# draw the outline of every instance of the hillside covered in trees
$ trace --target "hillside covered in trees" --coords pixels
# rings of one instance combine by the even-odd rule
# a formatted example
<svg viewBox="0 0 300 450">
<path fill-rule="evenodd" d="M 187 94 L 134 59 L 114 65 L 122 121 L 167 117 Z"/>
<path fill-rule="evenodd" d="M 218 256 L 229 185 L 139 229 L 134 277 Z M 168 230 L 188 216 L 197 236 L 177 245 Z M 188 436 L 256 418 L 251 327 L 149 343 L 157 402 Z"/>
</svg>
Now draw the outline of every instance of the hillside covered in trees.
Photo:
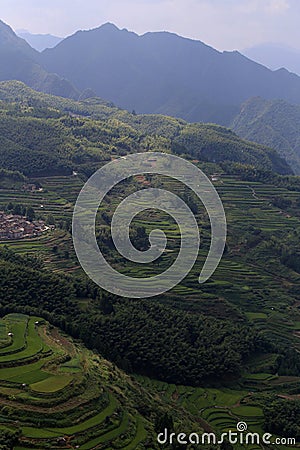
<svg viewBox="0 0 300 450">
<path fill-rule="evenodd" d="M 268 346 L 255 332 L 245 325 L 199 317 L 186 313 L 181 313 L 153 302 L 146 301 L 120 300 L 100 291 L 90 282 L 50 273 L 38 261 L 19 256 L 6 249 L 0 249 L 0 262 L 1 270 L 0 293 L 1 298 L 0 309 L 1 315 L 13 312 L 41 315 L 76 338 L 80 338 L 89 348 L 96 350 L 128 371 L 143 373 L 166 381 L 193 384 L 210 379 L 216 379 L 227 374 L 238 375 L 242 368 L 243 360 L 253 352 Z M 91 298 L 90 308 L 85 311 L 80 309 L 80 299 Z M 173 338 L 170 342 L 170 334 Z"/>
<path fill-rule="evenodd" d="M 82 172 L 88 175 L 106 160 L 132 152 L 155 151 L 172 152 L 192 158 L 210 162 L 227 162 L 240 163 L 266 170 L 270 170 L 283 174 L 293 173 L 291 169 L 283 159 L 271 148 L 240 139 L 231 131 L 215 124 L 189 124 L 181 120 L 159 115 L 137 115 L 117 108 L 98 99 L 94 99 L 78 102 L 37 93 L 18 82 L 0 83 L 0 162 L 1 168 L 20 171 L 26 175 L 34 176 L 71 174 L 73 170 Z"/>
<path fill-rule="evenodd" d="M 290 164 L 296 174 L 300 175 L 300 106 L 286 102 L 282 100 L 266 100 L 262 98 L 252 98 L 243 104 L 239 114 L 234 120 L 232 124 L 232 129 L 241 137 L 276 149 L 281 156 Z"/>
</svg>

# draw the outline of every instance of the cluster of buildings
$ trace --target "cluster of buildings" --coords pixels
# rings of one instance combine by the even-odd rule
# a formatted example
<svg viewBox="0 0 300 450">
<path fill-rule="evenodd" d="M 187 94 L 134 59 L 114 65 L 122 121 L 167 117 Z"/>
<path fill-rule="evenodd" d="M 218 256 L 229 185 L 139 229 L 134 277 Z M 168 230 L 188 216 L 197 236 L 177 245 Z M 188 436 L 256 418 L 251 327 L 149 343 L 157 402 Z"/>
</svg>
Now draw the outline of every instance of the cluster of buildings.
<svg viewBox="0 0 300 450">
<path fill-rule="evenodd" d="M 41 220 L 28 221 L 26 217 L 21 216 L 12 214 L 8 214 L 0 210 L 0 240 L 14 240 L 19 239 L 36 237 L 41 236 L 44 232 L 48 231 L 50 227 L 46 226 L 45 222 Z"/>
<path fill-rule="evenodd" d="M 22 188 L 24 191 L 33 192 L 37 192 L 35 191 L 42 192 L 43 190 L 43 188 L 37 186 L 36 184 L 32 183 L 27 183 L 23 185 Z"/>
</svg>

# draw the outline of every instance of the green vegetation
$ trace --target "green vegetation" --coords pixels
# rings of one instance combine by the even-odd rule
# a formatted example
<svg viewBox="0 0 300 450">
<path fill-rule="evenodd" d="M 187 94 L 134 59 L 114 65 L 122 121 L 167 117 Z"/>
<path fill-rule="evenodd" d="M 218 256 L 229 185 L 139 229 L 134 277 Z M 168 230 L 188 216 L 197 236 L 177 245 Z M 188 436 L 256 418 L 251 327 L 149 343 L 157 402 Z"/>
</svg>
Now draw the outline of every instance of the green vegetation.
<svg viewBox="0 0 300 450">
<path fill-rule="evenodd" d="M 24 448 L 51 448 L 61 437 L 82 448 L 91 449 L 103 445 L 113 448 L 155 448 L 155 433 L 165 422 L 176 430 L 182 421 L 183 430 L 212 429 L 220 432 L 235 427 L 239 420 L 247 421 L 251 430 L 262 432 L 267 426 L 267 405 L 280 400 L 286 409 L 299 396 L 300 364 L 300 322 L 299 303 L 300 259 L 298 253 L 300 230 L 300 186 L 298 177 L 271 172 L 272 167 L 284 172 L 281 162 L 273 151 L 240 140 L 227 129 L 213 125 L 189 125 L 179 120 L 161 116 L 141 116 L 127 113 L 95 99 L 79 102 L 38 94 L 19 83 L 0 83 L 0 128 L 3 135 L 11 129 L 11 141 L 25 146 L 27 154 L 46 151 L 57 159 L 45 177 L 43 167 L 38 160 L 26 158 L 27 166 L 19 167 L 17 157 L 13 166 L 0 171 L 0 210 L 30 212 L 54 225 L 55 229 L 39 238 L 1 243 L 0 250 L 0 371 L 0 397 L 4 402 L 0 414 L 5 436 Z M 70 234 L 72 213 L 75 201 L 87 175 L 105 162 L 133 151 L 174 151 L 191 159 L 212 178 L 224 204 L 228 222 L 228 236 L 225 254 L 214 276 L 202 286 L 196 282 L 210 245 L 210 226 L 204 209 L 190 191 L 172 179 L 155 176 L 136 177 L 115 187 L 100 205 L 96 230 L 97 239 L 108 260 L 121 272 L 138 277 L 148 276 L 164 271 L 176 258 L 180 242 L 179 228 L 167 215 L 156 211 L 140 213 L 133 222 L 130 236 L 135 246 L 142 250 L 149 248 L 148 235 L 155 227 L 164 230 L 168 238 L 167 250 L 151 267 L 139 266 L 120 257 L 112 243 L 110 232 L 111 217 L 120 200 L 136 190 L 149 186 L 165 188 L 180 196 L 193 210 L 201 232 L 201 247 L 198 260 L 190 274 L 170 292 L 150 300 L 122 299 L 104 292 L 87 279 L 76 259 Z M 68 171 L 56 172 L 56 162 L 66 165 Z M 242 165 L 238 158 L 241 145 L 244 149 Z M 270 427 L 278 430 L 276 423 L 270 419 Z M 136 376 L 133 380 L 120 369 Z"/>
<path fill-rule="evenodd" d="M 0 307 L 3 313 L 10 311 L 34 312 L 50 320 L 75 337 L 80 337 L 89 347 L 97 350 L 114 361 L 127 370 L 151 373 L 157 377 L 170 381 L 177 381 L 195 384 L 200 381 L 226 374 L 238 374 L 242 366 L 242 361 L 256 349 L 263 349 L 263 343 L 247 325 L 234 325 L 229 322 L 180 312 L 152 301 L 119 300 L 98 292 L 79 280 L 75 280 L 70 277 L 53 274 L 42 268 L 33 269 L 24 267 L 25 260 L 19 256 L 14 259 L 14 254 L 5 249 L 0 251 L 1 282 L 0 287 L 1 302 Z M 20 351 L 17 358 L 30 360 L 35 352 L 43 352 L 43 348 L 36 342 L 31 347 Z M 82 293 L 91 297 L 90 309 L 94 312 L 82 310 L 77 298 Z M 5 363 L 17 357 L 13 354 L 1 357 Z M 27 340 L 32 339 L 33 330 L 29 327 Z M 108 314 L 104 306 L 110 303 L 111 307 Z M 206 342 L 209 338 L 211 351 L 208 351 Z M 171 343 L 169 337 L 171 332 L 174 337 Z M 6 288 L 7 285 L 11 286 L 8 293 Z M 103 302 L 98 302 L 101 295 Z M 110 350 L 115 347 L 115 354 Z"/>
<path fill-rule="evenodd" d="M 300 109 L 299 105 L 290 104 L 282 100 L 265 100 L 261 98 L 252 98 L 243 105 L 239 114 L 234 120 L 232 126 L 233 130 L 240 136 L 244 138 L 276 149 L 281 156 L 286 159 L 295 174 L 300 175 L 300 150 L 299 145 L 300 113 Z"/>
<path fill-rule="evenodd" d="M 2 319 L 1 323 L 9 329 L 14 324 L 14 332 L 11 342 L 7 343 L 6 350 L 12 349 L 14 357 L 8 368 L 6 358 L 0 355 L 0 444 L 7 448 L 25 448 L 36 449 L 70 445 L 74 448 L 78 445 L 84 449 L 92 449 L 102 444 L 109 448 L 135 449 L 138 444 L 141 449 L 148 448 L 146 442 L 151 440 L 151 448 L 157 448 L 155 441 L 154 424 L 158 417 L 171 408 L 168 404 L 155 399 L 142 388 L 140 384 L 127 376 L 109 362 L 85 349 L 82 345 L 75 343 L 41 318 L 17 314 L 9 314 Z M 23 362 L 19 356 L 23 350 L 16 351 L 15 342 L 19 342 L 25 338 L 25 348 L 31 356 L 31 362 Z M 190 423 L 189 412 L 177 409 L 177 413 L 183 423 Z M 76 370 L 72 371 L 70 366 L 68 375 L 62 370 L 65 364 L 71 361 L 76 361 Z M 44 348 L 41 355 L 39 351 L 40 347 Z"/>
<path fill-rule="evenodd" d="M 267 431 L 286 437 L 293 437 L 299 441 L 300 437 L 300 401 L 292 401 L 288 402 L 283 400 L 284 399 L 279 400 L 275 398 L 270 403 L 266 405 L 264 411 L 265 419 L 264 426 Z"/>
<path fill-rule="evenodd" d="M 182 120 L 152 115 L 148 116 L 131 114 L 99 101 L 88 101 L 77 102 L 34 92 L 20 83 L 14 82 L 0 83 L 0 128 L 0 166 L 8 170 L 19 171 L 28 176 L 67 175 L 75 171 L 87 175 L 92 174 L 96 168 L 113 157 L 122 156 L 133 152 L 154 151 L 173 152 L 204 161 L 217 162 L 223 161 L 240 162 L 262 169 L 273 170 L 281 174 L 292 173 L 285 161 L 272 149 L 239 139 L 234 133 L 223 127 L 211 124 L 188 124 Z"/>
<path fill-rule="evenodd" d="M 69 385 L 72 380 L 72 377 L 68 375 L 58 375 L 50 377 L 48 379 L 37 382 L 33 384 L 31 384 L 31 388 L 36 391 L 41 392 L 55 392 L 60 390 L 64 388 Z"/>
<path fill-rule="evenodd" d="M 263 430 L 264 422 L 262 411 L 269 401 L 268 392 L 273 391 L 292 398 L 299 383 L 297 354 L 285 351 L 285 345 L 298 345 L 299 316 L 291 298 L 297 291 L 298 275 L 280 262 L 280 245 L 293 247 L 298 236 L 291 232 L 298 227 L 297 204 L 298 192 L 278 187 L 279 195 L 291 199 L 287 211 L 278 215 L 278 208 L 271 205 L 269 199 L 274 197 L 274 185 L 240 180 L 236 177 L 223 175 L 217 186 L 225 204 L 230 224 L 228 246 L 223 262 L 210 283 L 202 287 L 201 296 L 189 278 L 173 292 L 155 301 L 127 301 L 101 294 L 85 281 L 78 269 L 74 270 L 74 259 L 60 260 L 52 248 L 59 245 L 59 233 L 64 233 L 66 246 L 70 246 L 68 232 L 61 230 L 36 242 L 15 242 L 8 245 L 18 254 L 3 248 L 1 252 L 3 290 L 8 284 L 12 290 L 9 298 L 4 290 L 2 297 L 8 300 L 6 307 L 2 299 L 3 315 L 11 309 L 41 315 L 75 336 L 82 339 L 92 348 L 98 350 L 128 371 L 139 371 L 177 384 L 163 384 L 159 391 L 160 401 L 175 408 L 176 405 L 221 432 L 230 427 L 235 430 L 237 421 L 244 420 L 251 425 L 252 430 Z M 1 377 L 8 382 L 30 384 L 30 398 L 37 395 L 36 385 L 40 390 L 39 395 L 60 394 L 71 387 L 63 375 L 81 375 L 80 364 L 76 355 L 60 364 L 60 374 L 47 373 L 40 369 L 52 359 L 47 353 L 42 360 L 27 362 L 18 375 L 13 367 L 3 367 Z M 69 213 L 65 206 L 76 197 L 76 190 L 80 188 L 80 181 L 74 177 L 40 179 L 46 192 L 42 193 L 47 212 L 55 205 L 53 212 L 56 222 L 67 219 Z M 210 354 L 200 357 L 192 351 L 202 352 L 200 342 L 212 348 L 214 340 L 218 344 L 216 360 L 210 363 L 210 368 L 221 372 L 208 380 L 197 378 L 196 384 L 227 383 L 227 388 L 196 388 L 177 386 L 179 382 L 195 384 L 192 377 L 209 371 Z M 44 439 L 58 439 L 57 425 L 48 423 L 42 426 Z M 111 430 L 101 436 L 93 436 L 84 448 L 91 448 L 111 436 Z M 22 429 L 28 440 L 42 438 L 33 425 Z M 176 243 L 176 233 L 163 216 L 155 216 L 155 225 L 163 221 L 166 232 L 172 231 L 171 237 Z M 250 390 L 264 392 L 261 402 L 253 395 L 245 405 L 242 401 Z M 41 259 L 50 261 L 43 267 L 42 262 L 25 255 L 36 254 L 35 245 L 39 245 Z M 233 388 L 231 370 L 238 366 L 234 381 L 239 371 L 239 385 Z M 20 324 L 9 315 L 2 330 Z M 220 354 L 224 351 L 223 363 L 230 361 L 228 375 L 224 377 L 226 368 L 221 366 Z M 146 390 L 151 391 L 153 382 L 139 378 Z M 266 267 L 265 251 L 279 259 L 272 263 L 272 257 Z M 142 216 L 137 224 L 146 227 L 148 233 L 151 229 L 150 222 L 146 225 Z M 62 275 L 66 261 L 72 269 L 68 276 Z M 121 430 L 127 420 L 123 415 L 115 430 Z M 10 344 L 21 349 L 23 340 L 17 332 L 18 345 L 14 342 Z M 41 194 L 34 192 L 28 196 L 28 204 Z M 22 191 L 7 192 L 6 201 Z M 240 349 L 244 355 L 243 362 L 235 358 Z M 197 274 L 202 262 L 202 255 L 194 268 Z M 57 387 L 52 384 L 53 377 L 64 384 Z M 26 290 L 34 285 L 35 298 Z M 232 325 L 232 315 L 238 319 L 239 326 Z M 23 269 L 25 261 L 29 261 L 31 269 Z M 48 273 L 48 265 L 55 269 L 55 273 Z M 180 193 L 178 185 L 173 184 L 172 189 Z M 196 358 L 200 358 L 201 366 L 197 369 Z M 114 258 L 114 252 L 108 248 L 110 257 Z M 288 286 L 281 281 L 284 276 L 288 282 Z M 28 281 L 24 286 L 24 270 Z M 242 226 L 246 217 L 249 225 Z M 167 258 L 162 264 L 162 269 L 168 262 Z M 11 390 L 10 395 L 21 395 Z M 111 208 L 115 201 L 112 193 Z M 182 302 L 181 289 L 186 301 Z M 216 303 L 215 297 L 223 298 Z M 285 235 L 282 230 L 291 230 Z M 282 267 L 278 275 L 278 264 Z M 252 333 L 257 336 L 253 342 Z M 229 347 L 235 350 L 229 354 Z M 199 336 L 198 344 L 194 339 Z M 204 246 L 206 233 L 204 228 Z M 190 350 L 186 350 L 187 342 Z M 37 342 L 35 348 L 40 348 Z"/>
</svg>

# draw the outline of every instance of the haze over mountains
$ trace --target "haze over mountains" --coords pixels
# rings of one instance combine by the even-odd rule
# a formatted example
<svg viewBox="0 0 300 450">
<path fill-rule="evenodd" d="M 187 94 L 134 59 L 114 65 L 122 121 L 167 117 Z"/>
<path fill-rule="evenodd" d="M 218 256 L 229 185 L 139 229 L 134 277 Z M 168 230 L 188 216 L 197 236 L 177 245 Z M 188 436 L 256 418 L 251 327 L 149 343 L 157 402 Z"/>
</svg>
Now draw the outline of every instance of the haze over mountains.
<svg viewBox="0 0 300 450">
<path fill-rule="evenodd" d="M 284 69 L 274 72 L 254 62 L 237 52 L 220 52 L 199 41 L 184 38 L 168 32 L 147 33 L 141 36 L 126 30 L 120 30 L 111 23 L 89 31 L 80 31 L 67 38 L 51 49 L 47 49 L 40 53 L 15 34 L 10 27 L 0 21 L 0 53 L 1 59 L 0 80 L 17 79 L 36 89 L 48 93 L 77 99 L 83 91 L 88 90 L 88 96 L 96 95 L 121 107 L 139 113 L 160 113 L 182 118 L 192 122 L 201 121 L 229 125 L 240 110 L 241 104 L 255 95 L 267 99 L 282 99 L 289 102 L 300 104 L 300 78 Z"/>
<path fill-rule="evenodd" d="M 268 101 L 261 98 L 253 98 L 244 103 L 240 112 L 233 122 L 232 127 L 235 132 L 241 137 L 276 149 L 280 155 L 286 159 L 296 174 L 300 174 L 300 106 L 290 104 L 282 100 L 278 100 Z"/>
<path fill-rule="evenodd" d="M 48 93 L 73 98 L 78 97 L 78 93 L 69 82 L 52 73 L 48 73 L 38 62 L 39 57 L 39 53 L 35 50 L 24 40 L 18 37 L 8 25 L 0 20 L 0 80 L 2 81 L 14 79 L 22 81 L 34 89 Z"/>
<path fill-rule="evenodd" d="M 25 30 L 19 30 L 18 32 L 17 30 L 17 35 L 23 39 L 25 39 L 30 46 L 36 50 L 41 52 L 47 48 L 52 48 L 56 46 L 57 44 L 63 40 L 63 38 L 51 35 L 52 34 L 33 34 Z"/>
<path fill-rule="evenodd" d="M 300 50 L 286 46 L 282 44 L 273 44 L 263 44 L 246 49 L 241 51 L 242 54 L 255 61 L 259 63 L 264 65 L 272 70 L 277 70 L 283 67 L 292 72 L 300 76 Z"/>
<path fill-rule="evenodd" d="M 108 24 L 92 31 L 79 31 L 41 54 L 0 20 L 0 400 L 0 450 L 65 448 L 133 450 L 195 448 L 197 439 L 176 442 L 176 432 L 197 430 L 198 447 L 226 449 L 233 448 L 226 440 L 219 446 L 210 436 L 222 436 L 230 429 L 237 429 L 237 423 L 249 419 L 249 433 L 261 431 L 283 438 L 281 444 L 295 438 L 300 444 L 300 304 L 300 176 L 300 149 L 300 78 L 284 70 L 273 72 L 236 52 L 219 52 L 203 43 L 164 32 L 138 35 Z M 145 157 L 145 168 L 137 175 L 116 183 L 97 207 L 93 238 L 107 264 L 128 279 L 164 277 L 172 270 L 189 263 L 186 237 L 199 229 L 201 240 L 198 257 L 180 284 L 154 298 L 125 299 L 115 285 L 96 285 L 80 265 L 88 259 L 90 225 L 79 219 L 92 213 L 93 202 L 86 197 L 86 207 L 73 215 L 79 192 L 94 172 L 108 163 L 122 174 L 122 164 L 142 151 Z M 167 246 L 156 260 L 140 265 L 118 250 L 113 238 L 114 215 L 124 201 L 153 187 L 174 195 L 163 210 L 140 197 L 141 212 L 130 221 L 130 236 L 117 235 L 130 241 L 140 253 L 149 250 L 153 230 L 163 230 Z M 219 266 L 207 283 L 198 284 L 204 261 L 212 262 L 210 248 L 222 249 L 223 242 L 215 234 L 212 213 L 218 223 L 220 211 L 199 177 L 196 192 L 189 188 L 192 177 L 186 169 L 178 181 L 172 166 L 152 152 L 177 155 L 202 170 L 215 187 L 224 206 L 228 228 L 225 250 Z M 77 218 L 75 238 L 83 241 L 86 251 L 77 258 L 72 217 Z M 178 199 L 187 206 L 194 223 L 185 225 L 184 210 L 178 207 Z M 159 176 L 159 167 L 169 167 L 171 176 Z M 163 445 L 158 437 L 170 434 L 170 444 Z M 293 448 L 279 444 L 280 450 Z M 52 16 L 58 18 L 58 8 Z"/>
<path fill-rule="evenodd" d="M 41 53 L 34 49 L 23 39 L 17 36 L 9 26 L 0 21 L 0 81 L 18 80 L 39 91 L 72 99 L 81 99 L 98 96 L 130 111 L 134 110 L 138 113 L 158 113 L 182 118 L 190 122 L 209 122 L 230 126 L 243 138 L 274 148 L 285 158 L 296 173 L 300 173 L 300 107 L 294 104 L 300 104 L 300 78 L 284 69 L 272 71 L 236 52 L 220 52 L 199 41 L 184 38 L 168 32 L 147 33 L 141 36 L 126 30 L 120 30 L 112 24 L 106 24 L 94 30 L 78 32 Z M 35 45 L 53 45 L 58 38 L 40 35 L 36 37 Z M 272 51 L 268 55 L 272 60 Z M 292 60 L 297 64 L 297 57 Z"/>
<path fill-rule="evenodd" d="M 177 35 L 165 32 L 147 33 L 141 36 L 126 30 L 120 30 L 112 24 L 106 24 L 96 29 L 88 31 L 80 31 L 65 39 L 54 48 L 45 50 L 41 55 L 41 63 L 48 71 L 57 73 L 71 81 L 80 91 L 91 87 L 98 96 L 114 102 L 119 106 L 130 110 L 134 109 L 140 113 L 160 113 L 180 117 L 190 121 L 216 122 L 222 124 L 228 124 L 237 113 L 242 102 L 249 98 L 257 95 L 270 99 L 281 97 L 286 100 L 300 103 L 300 78 L 284 70 L 274 72 L 248 59 L 237 52 L 220 52 L 199 41 L 183 38 Z"/>
</svg>

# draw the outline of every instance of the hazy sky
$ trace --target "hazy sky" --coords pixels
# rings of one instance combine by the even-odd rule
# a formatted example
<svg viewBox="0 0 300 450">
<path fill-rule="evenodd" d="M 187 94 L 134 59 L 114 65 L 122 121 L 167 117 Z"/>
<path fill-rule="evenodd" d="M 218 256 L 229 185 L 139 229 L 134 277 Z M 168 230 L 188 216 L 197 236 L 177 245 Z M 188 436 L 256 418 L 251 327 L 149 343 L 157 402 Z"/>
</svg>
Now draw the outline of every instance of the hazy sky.
<svg viewBox="0 0 300 450">
<path fill-rule="evenodd" d="M 0 18 L 14 29 L 26 29 L 34 33 L 48 33 L 64 36 L 71 34 L 79 29 L 87 29 L 94 28 L 106 22 L 112 22 L 121 28 L 126 28 L 141 34 L 148 31 L 168 30 L 187 37 L 199 39 L 221 50 L 241 49 L 265 42 L 282 43 L 300 49 L 300 0 L 0 0 L 1 10 Z"/>
</svg>

